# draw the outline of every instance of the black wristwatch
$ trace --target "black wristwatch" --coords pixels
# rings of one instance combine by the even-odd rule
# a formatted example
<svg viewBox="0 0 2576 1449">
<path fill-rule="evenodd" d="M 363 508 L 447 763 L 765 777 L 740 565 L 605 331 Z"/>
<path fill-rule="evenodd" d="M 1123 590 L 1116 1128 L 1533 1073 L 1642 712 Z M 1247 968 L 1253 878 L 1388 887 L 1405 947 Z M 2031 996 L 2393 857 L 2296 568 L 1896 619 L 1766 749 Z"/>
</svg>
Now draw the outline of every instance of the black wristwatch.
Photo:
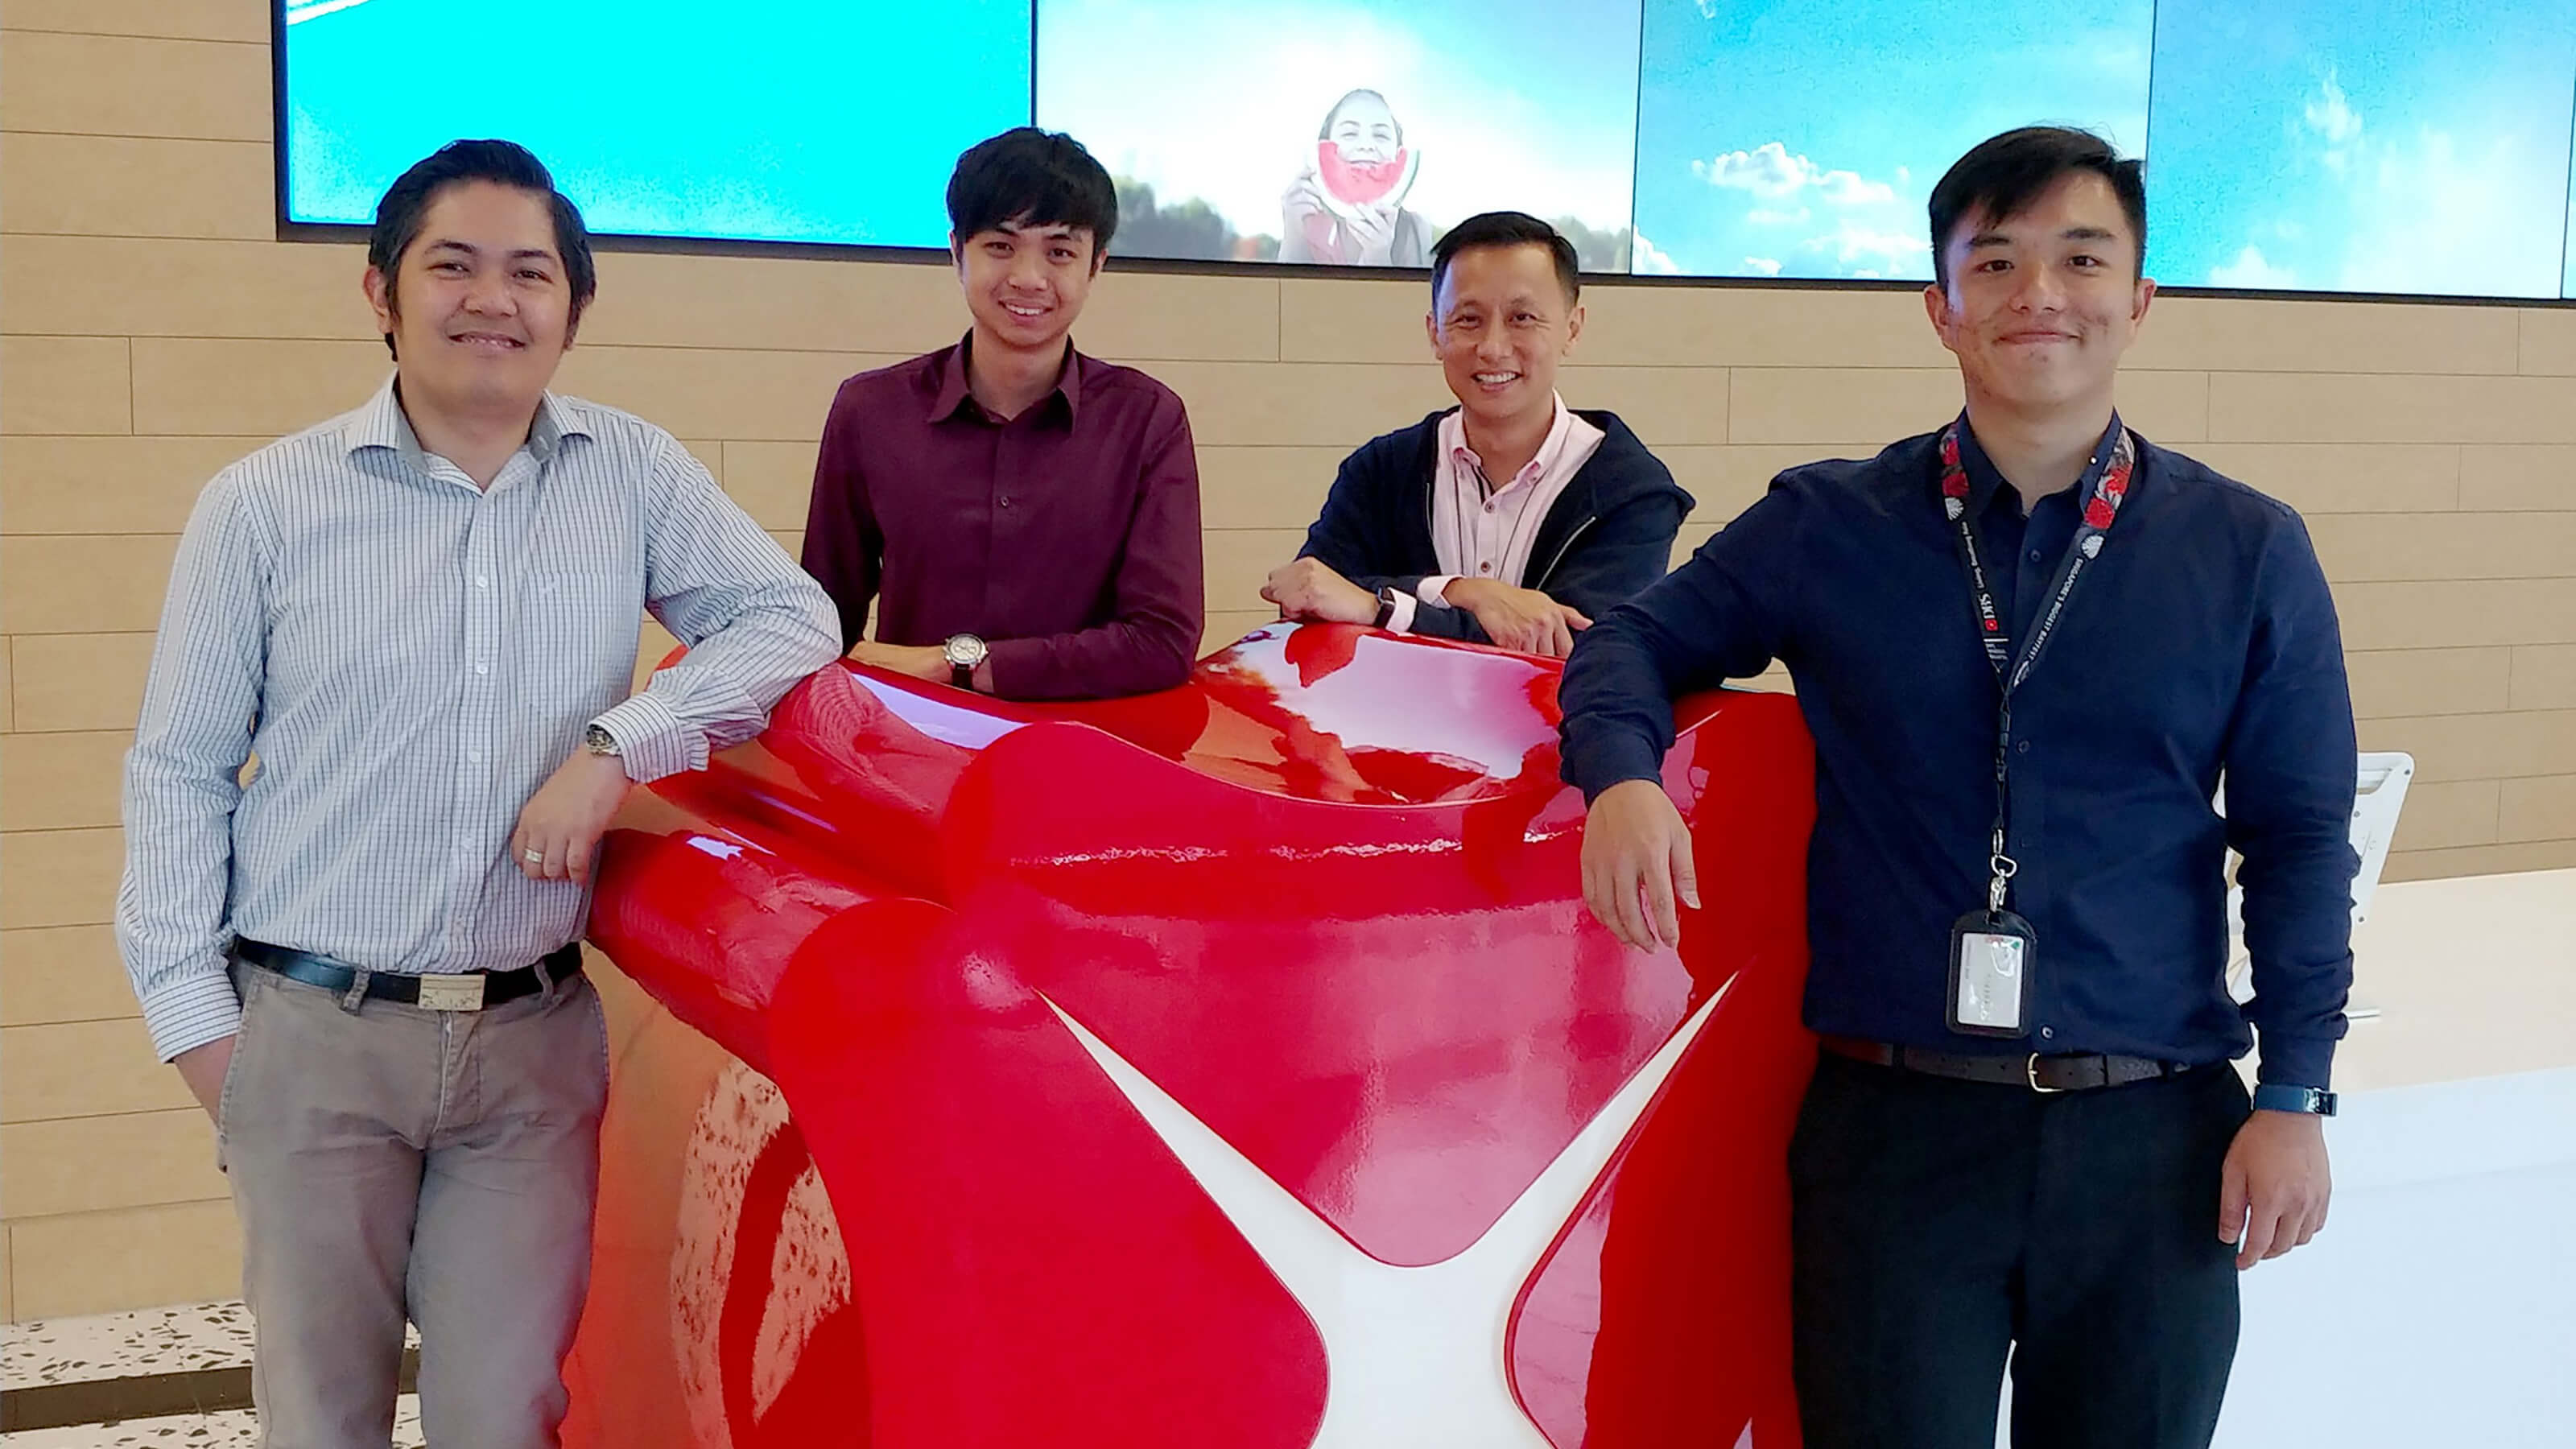
<svg viewBox="0 0 2576 1449">
<path fill-rule="evenodd" d="M 975 669 L 988 657 L 989 649 L 982 637 L 969 633 L 960 633 L 947 638 L 942 645 L 944 658 L 951 668 L 951 683 L 959 689 L 972 690 Z"/>
<path fill-rule="evenodd" d="M 1384 630 L 1391 623 L 1397 608 L 1397 591 L 1391 586 L 1382 586 L 1375 594 L 1380 604 L 1370 627 Z"/>
<path fill-rule="evenodd" d="M 2338 1094 L 2319 1088 L 2278 1084 L 2257 1085 L 2251 1102 L 2255 1109 L 2281 1111 L 2329 1117 L 2336 1115 Z"/>
</svg>

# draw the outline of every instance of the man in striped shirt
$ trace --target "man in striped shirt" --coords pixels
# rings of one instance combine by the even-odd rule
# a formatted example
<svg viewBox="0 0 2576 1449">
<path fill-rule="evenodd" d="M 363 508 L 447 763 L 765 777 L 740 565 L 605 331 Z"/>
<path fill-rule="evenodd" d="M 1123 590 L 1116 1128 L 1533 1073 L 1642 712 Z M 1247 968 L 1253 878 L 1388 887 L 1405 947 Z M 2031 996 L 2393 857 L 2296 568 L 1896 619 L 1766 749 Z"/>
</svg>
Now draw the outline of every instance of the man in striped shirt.
<svg viewBox="0 0 2576 1449">
<path fill-rule="evenodd" d="M 583 1300 L 608 1052 L 597 999 L 578 973 L 595 846 L 631 784 L 703 765 L 710 751 L 757 733 L 778 696 L 839 652 L 831 603 L 668 434 L 632 416 L 546 391 L 596 283 L 581 217 L 533 155 L 505 141 L 457 142 L 405 172 L 380 202 L 364 282 L 396 374 L 360 409 L 263 449 L 220 473 L 202 494 L 180 543 L 127 775 L 118 939 L 155 1044 L 211 1115 L 245 1233 L 245 1291 L 259 1327 L 254 1386 L 267 1444 L 300 1448 L 387 1443 L 407 1317 L 421 1328 L 423 1416 L 431 1440 L 479 1447 L 552 1445 L 567 1397 L 558 1371 Z M 628 698 L 641 615 L 647 608 L 692 649 Z"/>
<path fill-rule="evenodd" d="M 1694 502 L 1615 414 L 1569 410 L 1554 390 L 1558 365 L 1576 343 L 1583 325 L 1575 249 L 1552 225 L 1523 213 L 1496 211 L 1469 218 L 1447 232 L 1434 248 L 1428 338 L 1459 406 L 1370 441 L 1346 460 L 1297 559 L 1273 571 L 1261 592 L 1286 618 L 1360 623 L 1562 657 L 1590 619 L 1663 577 L 1679 526 Z"/>
</svg>

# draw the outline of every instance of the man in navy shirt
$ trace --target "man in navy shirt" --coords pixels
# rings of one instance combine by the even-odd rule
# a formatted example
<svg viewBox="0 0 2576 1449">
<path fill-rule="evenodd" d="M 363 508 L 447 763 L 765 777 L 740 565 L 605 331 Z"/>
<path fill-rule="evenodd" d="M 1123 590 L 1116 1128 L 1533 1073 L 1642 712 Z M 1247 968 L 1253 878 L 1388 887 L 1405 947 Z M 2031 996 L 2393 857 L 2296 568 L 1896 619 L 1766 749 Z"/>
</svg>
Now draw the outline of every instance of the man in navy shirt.
<svg viewBox="0 0 2576 1449">
<path fill-rule="evenodd" d="M 1987 140 L 1951 168 L 1929 200 L 1936 271 L 1926 310 L 1966 384 L 1962 419 L 1865 460 L 1796 468 L 1670 577 L 1585 631 L 1563 677 L 1565 774 L 1592 801 L 1583 858 L 1586 898 L 1601 921 L 1640 949 L 1729 925 L 1697 917 L 1687 835 L 1657 779 L 1673 736 L 1670 697 L 1786 663 L 1816 743 L 1818 815 L 1809 858 L 1811 967 L 1804 1013 L 1825 1046 L 1791 1146 L 1796 1374 L 1808 1445 L 1987 1449 L 2009 1352 L 2016 1445 L 2206 1446 L 2214 1429 L 2238 1331 L 2237 1270 L 2306 1242 L 2324 1221 L 2330 1179 L 2320 1120 L 2348 984 L 2354 731 L 2335 612 L 2305 529 L 2289 508 L 2124 430 L 2112 406 L 2116 364 L 2148 312 L 2141 168 L 2081 131 L 2032 127 Z M 2226 993 L 2225 850 L 2238 849 L 2257 997 L 2241 1010 Z M 2252 1105 L 2230 1065 L 2260 1034 L 2262 1084 Z"/>
</svg>

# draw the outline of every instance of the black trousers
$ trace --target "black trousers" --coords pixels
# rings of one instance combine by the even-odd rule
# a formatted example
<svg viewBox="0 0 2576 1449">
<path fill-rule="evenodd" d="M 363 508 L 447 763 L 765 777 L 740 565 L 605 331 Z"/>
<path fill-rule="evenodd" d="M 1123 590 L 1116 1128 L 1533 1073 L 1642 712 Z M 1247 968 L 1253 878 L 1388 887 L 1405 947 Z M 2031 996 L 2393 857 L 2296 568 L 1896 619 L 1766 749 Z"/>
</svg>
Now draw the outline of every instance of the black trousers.
<svg viewBox="0 0 2576 1449">
<path fill-rule="evenodd" d="M 1926 1076 L 1823 1055 L 1792 1139 L 1794 1369 L 1807 1449 L 1993 1449 L 2001 1384 L 2009 1356 L 2015 1449 L 2206 1449 L 2215 1427 L 2239 1331 L 2238 1287 L 2232 1249 L 2217 1238 L 2222 1163 L 2250 1108 L 2242 1081 L 2224 1064 L 2125 1087 L 2056 1095 Z"/>
</svg>

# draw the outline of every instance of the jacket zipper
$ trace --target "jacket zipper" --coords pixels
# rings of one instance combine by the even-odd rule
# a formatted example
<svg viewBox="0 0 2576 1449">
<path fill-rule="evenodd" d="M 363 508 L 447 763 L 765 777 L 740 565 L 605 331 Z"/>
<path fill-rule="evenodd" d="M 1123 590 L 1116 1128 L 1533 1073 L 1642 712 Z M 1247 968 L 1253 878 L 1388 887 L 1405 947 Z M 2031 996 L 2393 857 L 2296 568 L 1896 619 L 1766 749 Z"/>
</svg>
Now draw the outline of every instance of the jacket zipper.
<svg viewBox="0 0 2576 1449">
<path fill-rule="evenodd" d="M 1568 536 L 1537 580 L 1528 587 L 1542 590 L 1556 568 L 1585 530 L 1597 522 L 1597 514 L 1583 519 Z"/>
</svg>

